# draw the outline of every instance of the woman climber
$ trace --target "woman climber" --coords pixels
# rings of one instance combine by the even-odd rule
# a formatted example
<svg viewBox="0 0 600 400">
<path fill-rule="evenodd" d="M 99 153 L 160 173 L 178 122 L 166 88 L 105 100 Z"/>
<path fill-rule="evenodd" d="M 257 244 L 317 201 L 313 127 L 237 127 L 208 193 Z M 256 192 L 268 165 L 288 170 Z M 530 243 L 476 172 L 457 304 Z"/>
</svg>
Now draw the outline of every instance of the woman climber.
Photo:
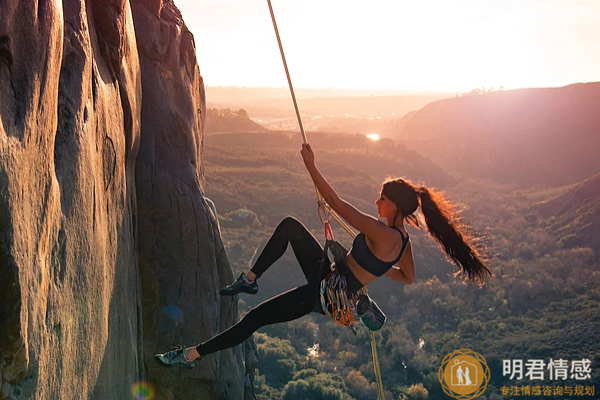
<svg viewBox="0 0 600 400">
<path fill-rule="evenodd" d="M 301 154 L 305 165 L 316 187 L 328 205 L 341 217 L 360 232 L 354 239 L 351 250 L 341 260 L 336 260 L 334 269 L 341 273 L 350 296 L 382 275 L 399 282 L 410 284 L 415 280 L 415 269 L 411 244 L 404 223 L 420 228 L 427 228 L 430 235 L 441 247 L 458 268 L 457 275 L 461 275 L 471 282 L 481 285 L 493 274 L 453 221 L 451 208 L 441 195 L 425 187 L 417 187 L 408 181 L 401 179 L 386 180 L 376 203 L 379 217 L 384 219 L 385 223 L 361 212 L 351 204 L 341 199 L 315 166 L 314 154 L 309 144 L 303 144 Z M 263 302 L 249 311 L 239 322 L 216 336 L 194 347 L 179 346 L 170 352 L 155 355 L 155 361 L 165 367 L 193 368 L 196 361 L 209 354 L 238 345 L 248 338 L 259 328 L 266 325 L 294 320 L 315 311 L 326 314 L 319 300 L 323 279 L 332 272 L 327 268 L 321 268 L 324 249 L 302 223 L 288 216 L 277 227 L 253 266 L 247 274 L 243 273 L 231 284 L 220 291 L 221 295 L 235 295 L 242 292 L 253 294 L 258 292 L 257 280 L 272 264 L 282 256 L 290 244 L 308 282 Z"/>
</svg>

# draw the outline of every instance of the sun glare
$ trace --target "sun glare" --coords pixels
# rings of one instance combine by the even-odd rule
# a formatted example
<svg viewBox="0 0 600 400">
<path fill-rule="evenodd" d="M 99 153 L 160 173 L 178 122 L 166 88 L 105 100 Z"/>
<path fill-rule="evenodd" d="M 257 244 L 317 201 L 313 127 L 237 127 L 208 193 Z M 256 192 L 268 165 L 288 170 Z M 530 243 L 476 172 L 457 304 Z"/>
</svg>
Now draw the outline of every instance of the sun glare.
<svg viewBox="0 0 600 400">
<path fill-rule="evenodd" d="M 550 87 L 598 80 L 600 56 L 596 39 L 600 34 L 600 2 L 593 0 L 570 2 L 556 0 L 530 1 L 515 0 L 457 1 L 430 0 L 418 2 L 384 0 L 367 4 L 356 0 L 339 0 L 327 1 L 277 1 L 274 9 L 291 75 L 296 88 L 335 88 L 351 90 L 381 90 L 466 92 L 480 87 L 513 89 L 527 87 Z M 280 56 L 266 5 L 257 1 L 229 0 L 219 2 L 204 0 L 177 0 L 184 19 L 195 36 L 200 67 L 206 84 L 213 86 L 274 87 L 287 87 Z M 246 60 L 262 60 L 258 64 Z M 305 29 L 308 20 L 311 29 Z"/>
<path fill-rule="evenodd" d="M 380 136 L 377 134 L 373 133 L 371 134 L 367 134 L 366 137 L 374 141 L 376 141 L 380 140 Z"/>
</svg>

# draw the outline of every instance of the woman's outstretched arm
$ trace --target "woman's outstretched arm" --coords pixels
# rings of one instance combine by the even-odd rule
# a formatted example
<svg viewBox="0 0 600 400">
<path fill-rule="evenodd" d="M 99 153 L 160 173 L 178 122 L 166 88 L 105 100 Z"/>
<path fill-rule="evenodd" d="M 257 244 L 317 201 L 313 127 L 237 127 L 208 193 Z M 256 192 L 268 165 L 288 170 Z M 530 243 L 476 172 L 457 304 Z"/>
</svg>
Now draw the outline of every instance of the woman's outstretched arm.
<svg viewBox="0 0 600 400">
<path fill-rule="evenodd" d="M 330 185 L 317 168 L 314 162 L 314 154 L 309 144 L 303 144 L 301 153 L 306 167 L 317 189 L 329 206 L 340 216 L 356 229 L 362 232 L 373 240 L 383 240 L 389 235 L 386 225 L 382 223 L 373 217 L 362 212 L 346 201 L 340 198 L 336 191 Z"/>
</svg>

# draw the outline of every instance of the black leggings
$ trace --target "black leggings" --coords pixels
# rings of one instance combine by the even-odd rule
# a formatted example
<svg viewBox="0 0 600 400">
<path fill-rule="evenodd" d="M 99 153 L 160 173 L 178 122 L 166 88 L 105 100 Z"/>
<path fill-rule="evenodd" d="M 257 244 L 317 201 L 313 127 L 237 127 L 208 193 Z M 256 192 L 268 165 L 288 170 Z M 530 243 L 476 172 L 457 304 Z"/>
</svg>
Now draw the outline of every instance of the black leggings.
<svg viewBox="0 0 600 400">
<path fill-rule="evenodd" d="M 259 328 L 266 325 L 294 320 L 310 313 L 315 308 L 320 311 L 320 307 L 315 307 L 320 281 L 323 273 L 328 273 L 328 268 L 321 272 L 319 267 L 323 252 L 323 248 L 302 223 L 294 218 L 288 216 L 277 227 L 251 270 L 258 278 L 276 261 L 283 255 L 289 242 L 308 282 L 308 284 L 294 288 L 263 302 L 250 310 L 242 320 L 221 333 L 197 346 L 198 353 L 203 356 L 238 345 L 247 339 Z"/>
</svg>

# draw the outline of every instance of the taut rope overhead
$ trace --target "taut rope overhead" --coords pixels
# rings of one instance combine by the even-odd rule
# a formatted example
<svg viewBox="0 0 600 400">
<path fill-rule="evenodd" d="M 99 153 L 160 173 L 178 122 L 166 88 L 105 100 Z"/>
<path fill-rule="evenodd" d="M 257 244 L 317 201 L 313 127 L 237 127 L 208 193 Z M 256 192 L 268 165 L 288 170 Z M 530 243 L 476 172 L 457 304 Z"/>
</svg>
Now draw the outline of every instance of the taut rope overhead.
<svg viewBox="0 0 600 400">
<path fill-rule="evenodd" d="M 271 2 L 270 0 L 267 0 L 270 13 L 278 44 L 287 79 L 298 122 L 304 144 L 308 143 L 307 137 L 303 125 L 292 83 L 283 48 Z M 333 233 L 329 224 L 331 216 L 354 238 L 356 234 L 325 202 L 315 186 L 315 191 L 317 196 L 319 207 L 319 216 L 325 228 L 325 233 L 326 239 L 333 240 Z M 378 400 L 385 400 L 385 396 L 381 376 L 377 353 L 375 333 L 371 330 L 370 335 L 373 358 L 374 370 L 377 382 L 377 386 Z"/>
</svg>

